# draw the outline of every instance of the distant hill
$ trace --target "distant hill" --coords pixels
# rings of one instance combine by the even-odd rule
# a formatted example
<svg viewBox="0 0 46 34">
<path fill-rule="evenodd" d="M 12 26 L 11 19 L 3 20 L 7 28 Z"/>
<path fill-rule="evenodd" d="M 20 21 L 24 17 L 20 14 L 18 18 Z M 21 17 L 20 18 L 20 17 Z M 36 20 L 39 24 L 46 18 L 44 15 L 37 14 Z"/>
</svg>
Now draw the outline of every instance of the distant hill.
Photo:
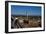
<svg viewBox="0 0 46 34">
<path fill-rule="evenodd" d="M 27 16 L 27 15 L 10 15 L 13 16 Z M 38 15 L 28 15 L 28 16 L 33 16 L 31 17 L 36 16 L 38 17 Z M 39 17 L 41 17 L 40 15 Z"/>
</svg>

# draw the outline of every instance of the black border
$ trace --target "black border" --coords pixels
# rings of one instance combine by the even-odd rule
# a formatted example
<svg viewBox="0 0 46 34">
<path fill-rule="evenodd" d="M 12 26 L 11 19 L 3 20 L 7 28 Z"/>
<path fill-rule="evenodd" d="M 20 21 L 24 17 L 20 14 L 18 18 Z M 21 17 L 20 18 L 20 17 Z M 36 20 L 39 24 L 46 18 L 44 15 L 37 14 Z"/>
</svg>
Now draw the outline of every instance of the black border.
<svg viewBox="0 0 46 34">
<path fill-rule="evenodd" d="M 45 3 L 35 2 L 26 2 L 22 1 L 24 2 L 20 1 L 5 1 L 5 33 L 17 33 L 28 32 L 36 32 L 41 31 L 45 31 Z M 11 2 L 16 3 L 14 2 L 19 3 L 26 3 L 37 4 L 43 4 L 44 6 L 44 29 L 43 30 L 39 30 L 29 31 L 20 31 L 12 32 L 8 32 L 8 3 Z"/>
</svg>

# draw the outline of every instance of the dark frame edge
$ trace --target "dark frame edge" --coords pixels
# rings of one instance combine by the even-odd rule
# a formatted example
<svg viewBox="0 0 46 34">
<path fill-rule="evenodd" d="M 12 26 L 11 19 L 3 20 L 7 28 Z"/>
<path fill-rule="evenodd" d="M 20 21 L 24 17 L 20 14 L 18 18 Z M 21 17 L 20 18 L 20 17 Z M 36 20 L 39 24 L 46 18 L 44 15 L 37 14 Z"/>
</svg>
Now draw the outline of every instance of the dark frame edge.
<svg viewBox="0 0 46 34">
<path fill-rule="evenodd" d="M 29 2 L 25 1 L 27 2 L 23 1 L 4 1 L 7 2 L 11 2 L 22 3 L 27 3 L 38 4 L 44 4 L 46 3 L 36 2 Z"/>
<path fill-rule="evenodd" d="M 8 2 L 5 2 L 5 33 L 9 32 L 8 31 Z"/>
<path fill-rule="evenodd" d="M 41 31 L 45 31 L 45 3 L 43 3 L 44 9 L 44 29 Z"/>
</svg>

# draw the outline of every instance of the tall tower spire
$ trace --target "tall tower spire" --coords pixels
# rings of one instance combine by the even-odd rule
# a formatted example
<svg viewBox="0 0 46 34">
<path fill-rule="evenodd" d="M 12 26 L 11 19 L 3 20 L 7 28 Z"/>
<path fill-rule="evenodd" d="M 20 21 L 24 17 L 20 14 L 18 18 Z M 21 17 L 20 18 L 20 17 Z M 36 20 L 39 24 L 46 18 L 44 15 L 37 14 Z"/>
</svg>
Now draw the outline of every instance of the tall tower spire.
<svg viewBox="0 0 46 34">
<path fill-rule="evenodd" d="M 28 13 L 26 9 L 26 16 L 28 20 Z"/>
</svg>

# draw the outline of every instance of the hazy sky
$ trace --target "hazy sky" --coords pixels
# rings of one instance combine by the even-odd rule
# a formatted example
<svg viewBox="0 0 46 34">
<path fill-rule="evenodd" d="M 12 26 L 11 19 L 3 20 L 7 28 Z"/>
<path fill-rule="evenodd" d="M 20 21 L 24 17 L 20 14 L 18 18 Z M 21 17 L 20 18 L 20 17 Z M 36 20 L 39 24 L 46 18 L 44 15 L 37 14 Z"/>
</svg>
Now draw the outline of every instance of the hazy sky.
<svg viewBox="0 0 46 34">
<path fill-rule="evenodd" d="M 14 15 L 26 15 L 26 11 L 28 15 L 37 16 L 41 16 L 41 7 L 39 6 L 23 6 L 15 5 L 11 5 L 11 14 Z"/>
</svg>

